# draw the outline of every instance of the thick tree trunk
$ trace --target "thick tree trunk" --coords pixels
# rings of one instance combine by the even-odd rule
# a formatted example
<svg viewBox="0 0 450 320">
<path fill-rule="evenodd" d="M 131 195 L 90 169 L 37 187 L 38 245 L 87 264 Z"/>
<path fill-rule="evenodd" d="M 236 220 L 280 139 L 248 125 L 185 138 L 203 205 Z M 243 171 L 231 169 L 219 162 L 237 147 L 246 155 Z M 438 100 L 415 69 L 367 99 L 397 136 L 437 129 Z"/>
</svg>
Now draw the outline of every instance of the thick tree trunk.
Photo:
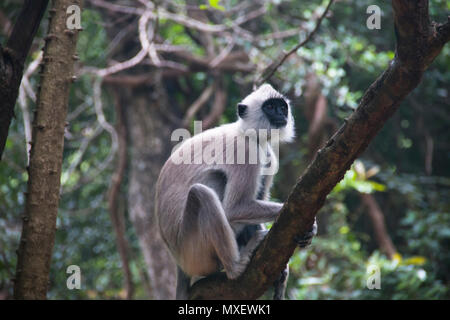
<svg viewBox="0 0 450 320">
<path fill-rule="evenodd" d="M 14 108 L 18 93 L 23 73 L 23 69 L 24 63 L 30 49 L 32 42 L 37 31 L 48 4 L 48 0 L 25 0 L 24 4 L 4 49 L 0 46 L 0 159 L 1 159 L 8 134 L 9 127 L 14 113 Z"/>
<path fill-rule="evenodd" d="M 147 266 L 147 270 L 154 299 L 173 299 L 175 295 L 175 282 L 176 276 L 174 263 L 164 244 L 159 232 L 154 213 L 154 206 L 155 186 L 162 166 L 170 153 L 170 145 L 167 140 L 173 129 L 162 113 L 167 111 L 168 106 L 164 89 L 156 86 L 151 90 L 147 88 L 133 89 L 127 94 L 122 94 L 121 97 L 127 97 L 127 119 L 131 149 L 128 201 L 130 217 L 136 230 L 142 252 Z"/>
<path fill-rule="evenodd" d="M 411 1 L 407 0 L 392 0 L 397 39 L 396 56 L 387 69 L 367 90 L 357 109 L 345 123 L 319 152 L 314 160 L 299 179 L 282 209 L 279 216 L 267 236 L 258 247 L 245 272 L 237 280 L 227 280 L 223 274 L 210 276 L 195 283 L 190 292 L 190 297 L 194 299 L 254 299 L 260 297 L 276 279 L 293 253 L 296 247 L 295 238 L 305 234 L 312 226 L 317 212 L 323 205 L 327 196 L 333 188 L 342 178 L 353 162 L 365 149 L 381 128 L 397 109 L 402 101 L 420 82 L 424 72 L 450 39 L 450 21 L 443 25 L 430 23 L 428 13 L 428 1 L 424 0 Z"/>
<path fill-rule="evenodd" d="M 62 0 L 53 2 L 52 11 L 47 40 L 44 51 L 41 81 L 37 104 L 37 108 L 33 123 L 32 145 L 30 158 L 28 186 L 22 232 L 18 255 L 14 293 L 15 299 L 45 299 L 48 286 L 50 266 L 55 234 L 57 213 L 59 200 L 60 180 L 64 140 L 64 132 L 70 86 L 73 73 L 73 57 L 76 48 L 77 30 L 66 30 L 66 10 L 68 6 L 75 4 L 81 7 L 81 0 Z"/>
</svg>

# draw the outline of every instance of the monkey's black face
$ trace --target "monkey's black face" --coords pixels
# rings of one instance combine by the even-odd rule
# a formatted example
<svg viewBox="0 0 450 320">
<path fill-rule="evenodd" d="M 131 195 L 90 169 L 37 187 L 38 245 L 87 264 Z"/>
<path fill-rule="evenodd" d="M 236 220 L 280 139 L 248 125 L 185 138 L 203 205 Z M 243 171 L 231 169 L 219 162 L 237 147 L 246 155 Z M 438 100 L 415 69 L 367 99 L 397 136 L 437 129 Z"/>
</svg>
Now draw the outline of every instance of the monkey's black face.
<svg viewBox="0 0 450 320">
<path fill-rule="evenodd" d="M 284 99 L 280 98 L 272 98 L 265 101 L 262 106 L 262 109 L 267 118 L 272 126 L 276 128 L 280 128 L 286 126 L 288 118 L 288 106 Z"/>
</svg>

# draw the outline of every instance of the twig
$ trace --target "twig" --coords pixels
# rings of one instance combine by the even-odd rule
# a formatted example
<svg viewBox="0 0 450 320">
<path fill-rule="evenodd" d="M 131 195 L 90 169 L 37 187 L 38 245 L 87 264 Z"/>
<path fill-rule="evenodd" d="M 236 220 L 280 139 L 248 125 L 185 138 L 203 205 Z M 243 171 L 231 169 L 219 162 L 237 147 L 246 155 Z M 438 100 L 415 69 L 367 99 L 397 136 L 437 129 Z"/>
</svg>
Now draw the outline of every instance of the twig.
<svg viewBox="0 0 450 320">
<path fill-rule="evenodd" d="M 191 121 L 194 117 L 197 112 L 203 107 L 211 96 L 213 92 L 213 85 L 209 85 L 187 110 L 186 115 L 183 120 L 182 123 L 183 127 L 188 127 Z"/>
<path fill-rule="evenodd" d="M 76 118 L 89 107 L 92 105 L 92 100 L 88 98 L 75 108 L 75 110 L 69 113 L 68 114 L 66 118 L 67 121 L 69 122 L 75 119 Z"/>
<path fill-rule="evenodd" d="M 80 146 L 76 152 L 77 156 L 70 165 L 66 172 L 66 177 L 70 177 L 74 171 L 78 166 L 81 162 L 86 151 L 91 141 L 94 139 L 103 131 L 101 126 L 98 123 L 95 128 L 91 132 L 91 133 L 82 140 Z M 63 187 L 66 182 L 67 182 L 68 178 L 67 179 L 62 181 L 62 190 L 64 190 Z"/>
<path fill-rule="evenodd" d="M 128 69 L 140 63 L 146 56 L 148 51 L 148 47 L 145 47 L 145 42 L 142 41 L 146 32 L 146 27 L 152 13 L 151 10 L 146 10 L 142 15 L 139 20 L 139 39 L 141 40 L 141 50 L 132 58 L 128 60 L 118 63 L 106 68 L 95 71 L 96 74 L 102 78 L 106 76 L 123 70 Z"/>
<path fill-rule="evenodd" d="M 225 91 L 223 85 L 218 78 L 215 82 L 214 94 L 215 94 L 213 103 L 209 114 L 204 117 L 202 126 L 203 130 L 209 129 L 215 125 L 220 118 L 224 111 L 226 106 L 227 96 Z"/>
<path fill-rule="evenodd" d="M 304 30 L 304 27 L 300 27 L 296 28 L 280 31 L 275 32 L 268 34 L 261 35 L 256 37 L 256 41 L 266 41 L 270 40 L 283 39 L 291 37 L 298 35 L 300 31 Z"/>
<path fill-rule="evenodd" d="M 38 57 L 30 63 L 22 78 L 21 84 L 19 88 L 19 97 L 18 101 L 22 112 L 24 125 L 25 138 L 27 158 L 27 166 L 29 163 L 29 159 L 30 155 L 32 135 L 30 114 L 27 99 L 27 94 L 33 102 L 36 102 L 36 95 L 32 88 L 28 78 L 35 72 L 42 60 L 42 51 L 40 51 Z"/>
<path fill-rule="evenodd" d="M 25 91 L 29 97 L 30 97 L 33 102 L 36 102 L 36 94 L 33 90 L 31 85 L 29 81 L 29 77 L 34 73 L 39 66 L 42 61 L 43 53 L 43 51 L 41 50 L 35 60 L 32 61 L 29 65 L 23 76 L 21 86 L 23 86 Z"/>
<path fill-rule="evenodd" d="M 258 17 L 263 15 L 266 14 L 267 10 L 266 5 L 265 7 L 264 5 L 259 8 L 244 15 L 236 19 L 233 23 L 233 25 L 238 26 L 243 24 L 251 20 L 258 18 Z"/>
<path fill-rule="evenodd" d="M 103 163 L 105 168 L 111 161 L 115 154 L 118 148 L 118 137 L 117 133 L 115 129 L 106 119 L 103 112 L 103 105 L 101 99 L 101 89 L 102 79 L 98 78 L 95 79 L 93 88 L 94 104 L 95 111 L 97 115 L 97 120 L 102 127 L 104 129 L 110 134 L 112 143 L 111 148 L 110 155 L 109 153 L 107 160 Z M 103 170 L 102 166 L 98 167 L 102 170 Z"/>
<path fill-rule="evenodd" d="M 270 66 L 266 69 L 269 70 L 266 76 L 262 76 L 255 82 L 255 86 L 258 86 L 265 82 L 269 80 L 277 70 L 285 61 L 288 57 L 311 40 L 314 35 L 318 30 L 323 20 L 326 16 L 334 0 L 330 0 L 325 10 L 322 15 L 318 19 L 315 27 L 307 37 L 301 42 L 289 51 L 282 56 L 281 59 L 278 59 L 278 62 L 274 62 L 273 66 Z"/>
<path fill-rule="evenodd" d="M 139 20 L 138 26 L 139 38 L 141 45 L 141 49 L 135 56 L 130 59 L 113 65 L 103 69 L 84 68 L 83 72 L 95 74 L 102 78 L 107 76 L 133 67 L 142 62 L 148 54 L 152 63 L 152 64 L 161 67 L 166 67 L 179 70 L 183 72 L 187 72 L 187 67 L 179 63 L 170 61 L 164 61 L 159 58 L 156 52 L 156 48 L 153 46 L 153 42 L 149 41 L 147 34 L 148 23 L 151 17 L 156 15 L 149 9 L 143 13 Z"/>
<path fill-rule="evenodd" d="M 126 13 L 127 14 L 142 15 L 144 11 L 143 9 L 139 8 L 124 6 L 122 5 L 112 4 L 106 1 L 100 0 L 89 0 L 92 4 L 98 7 L 104 8 L 114 12 Z"/>
<path fill-rule="evenodd" d="M 151 11 L 150 19 L 155 20 L 159 18 L 171 20 L 188 28 L 192 28 L 207 33 L 222 33 L 229 30 L 233 30 L 237 27 L 243 24 L 264 14 L 266 10 L 265 6 L 258 9 L 238 18 L 229 26 L 222 24 L 210 24 L 199 21 L 178 13 L 172 13 L 162 9 L 159 10 L 157 15 Z M 146 9 L 136 8 L 108 3 L 107 1 L 99 0 L 90 0 L 90 2 L 96 6 L 101 7 L 116 12 L 138 15 L 143 15 L 146 11 Z M 145 5 L 147 9 L 151 9 L 155 7 L 150 1 L 138 1 Z"/>
<path fill-rule="evenodd" d="M 61 187 L 61 193 L 69 193 L 74 191 L 80 188 L 80 187 L 96 178 L 99 174 L 107 168 L 113 160 L 118 148 L 118 136 L 116 131 L 114 128 L 106 119 L 103 112 L 103 105 L 101 99 L 101 92 L 102 78 L 95 78 L 93 86 L 93 94 L 94 108 L 97 116 L 97 120 L 101 128 L 105 130 L 110 134 L 111 138 L 111 149 L 108 155 L 104 161 L 94 169 L 87 174 L 80 180 L 78 184 L 73 187 L 69 189 L 65 190 Z M 94 133 L 98 132 L 96 129 Z M 80 161 L 81 159 L 76 160 Z"/>
<path fill-rule="evenodd" d="M 209 63 L 209 67 L 211 68 L 215 68 L 217 66 L 223 61 L 225 60 L 232 50 L 235 44 L 235 43 L 234 39 L 230 36 L 228 38 L 228 43 L 226 47 L 221 51 L 219 55 L 218 55 Z"/>
<path fill-rule="evenodd" d="M 210 33 L 217 33 L 225 31 L 229 28 L 224 25 L 212 25 L 195 20 L 190 18 L 183 15 L 171 13 L 164 10 L 159 10 L 159 18 L 171 20 L 187 27 Z M 106 1 L 100 0 L 90 0 L 93 4 L 99 7 L 102 7 L 111 11 L 133 14 L 138 15 L 144 15 L 147 9 L 129 7 L 115 4 L 111 4 Z M 154 13 L 150 11 L 150 19 L 157 19 L 157 17 Z M 153 6 L 147 6 L 147 8 L 151 8 Z"/>
<path fill-rule="evenodd" d="M 18 100 L 22 113 L 24 126 L 25 138 L 25 143 L 27 158 L 27 165 L 29 164 L 30 156 L 31 145 L 32 137 L 30 114 L 29 112 L 27 100 L 25 90 L 23 85 L 21 85 L 19 89 L 19 95 Z"/>
<path fill-rule="evenodd" d="M 147 29 L 139 27 L 139 38 L 142 48 L 146 50 L 152 63 L 159 67 L 161 65 L 161 61 L 157 53 L 153 42 L 155 37 L 156 31 L 156 26 L 154 29 L 151 24 L 148 24 Z M 155 27 L 158 23 L 158 15 L 156 7 L 155 8 L 155 13 L 156 17 L 155 22 Z M 146 14 L 150 13 L 152 12 L 146 12 Z M 147 9 L 151 11 L 151 8 Z"/>
</svg>

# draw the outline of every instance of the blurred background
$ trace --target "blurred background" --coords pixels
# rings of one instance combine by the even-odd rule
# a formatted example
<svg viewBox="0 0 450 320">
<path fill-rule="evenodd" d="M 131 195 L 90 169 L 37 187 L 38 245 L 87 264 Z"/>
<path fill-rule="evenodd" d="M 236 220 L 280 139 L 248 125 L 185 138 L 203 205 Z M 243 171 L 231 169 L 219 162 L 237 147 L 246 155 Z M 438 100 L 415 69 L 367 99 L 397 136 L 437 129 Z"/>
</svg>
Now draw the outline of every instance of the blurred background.
<svg viewBox="0 0 450 320">
<path fill-rule="evenodd" d="M 49 299 L 173 299 L 175 281 L 173 263 L 159 237 L 153 216 L 154 186 L 160 170 L 175 143 L 170 141 L 172 130 L 183 127 L 192 129 L 193 120 L 202 120 L 204 129 L 236 120 L 236 103 L 248 94 L 267 68 L 308 36 L 315 28 L 329 1 L 308 1 L 266 0 L 119 1 L 85 0 L 82 16 L 82 28 L 78 43 L 77 81 L 72 86 L 66 127 L 61 196 L 51 274 Z M 425 74 L 420 85 L 405 99 L 400 108 L 329 196 L 318 216 L 319 233 L 310 247 L 295 253 L 290 262 L 291 271 L 287 294 L 290 299 L 450 299 L 450 203 L 450 148 L 450 49 L 447 45 Z M 354 110 L 364 92 L 394 58 L 395 38 L 390 1 L 340 0 L 334 2 L 312 39 L 288 58 L 271 78 L 269 82 L 291 99 L 296 125 L 296 141 L 280 149 L 280 169 L 272 189 L 272 199 L 284 202 L 298 178 L 313 158 L 315 153 Z M 0 299 L 11 298 L 27 181 L 28 144 L 39 77 L 37 69 L 49 20 L 44 18 L 29 57 L 0 169 Z M 19 12 L 23 1 L 3 0 L 0 5 L 0 42 L 5 40 Z M 436 21 L 446 21 L 450 8 L 450 0 L 430 0 L 430 15 Z M 66 268 L 74 264 L 81 267 L 82 290 L 68 290 Z M 368 30 L 366 8 L 373 3 L 381 7 L 381 29 Z M 369 290 L 366 285 L 369 265 L 376 265 L 381 273 L 381 290 Z"/>
</svg>

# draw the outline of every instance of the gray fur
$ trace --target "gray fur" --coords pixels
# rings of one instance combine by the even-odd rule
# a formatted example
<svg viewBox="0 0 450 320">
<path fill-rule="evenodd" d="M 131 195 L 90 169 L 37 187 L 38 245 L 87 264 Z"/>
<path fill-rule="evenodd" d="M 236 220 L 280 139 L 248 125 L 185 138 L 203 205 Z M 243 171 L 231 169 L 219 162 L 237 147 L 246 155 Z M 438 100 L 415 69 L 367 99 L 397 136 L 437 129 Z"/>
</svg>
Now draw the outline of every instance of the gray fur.
<svg viewBox="0 0 450 320">
<path fill-rule="evenodd" d="M 282 141 L 290 141 L 293 137 L 293 121 L 288 100 L 266 83 L 241 102 L 248 106 L 248 110 L 244 118 L 232 123 L 208 130 L 187 140 L 175 151 L 162 168 L 157 184 L 156 193 L 156 212 L 161 234 L 179 267 L 177 288 L 184 291 L 191 276 L 205 276 L 218 271 L 223 268 L 229 279 L 236 279 L 244 270 L 254 249 L 266 234 L 265 228 L 258 228 L 252 231 L 252 237 L 239 247 L 236 238 L 247 225 L 255 225 L 272 221 L 277 217 L 282 205 L 276 202 L 268 201 L 273 176 L 261 176 L 261 165 L 260 159 L 254 164 L 248 163 L 248 145 L 245 146 L 246 162 L 242 164 L 224 164 L 217 162 L 207 165 L 197 161 L 205 150 L 215 141 L 223 141 L 223 159 L 226 160 L 226 152 L 247 129 L 272 129 L 260 108 L 268 98 L 277 97 L 284 98 L 289 107 L 287 126 L 281 129 L 280 137 Z M 178 164 L 174 159 L 183 155 L 191 160 L 193 164 Z M 264 145 L 272 163 L 279 163 L 269 145 Z M 177 292 L 177 298 L 188 297 L 186 292 Z M 234 156 L 236 161 L 236 145 L 234 145 Z"/>
</svg>

